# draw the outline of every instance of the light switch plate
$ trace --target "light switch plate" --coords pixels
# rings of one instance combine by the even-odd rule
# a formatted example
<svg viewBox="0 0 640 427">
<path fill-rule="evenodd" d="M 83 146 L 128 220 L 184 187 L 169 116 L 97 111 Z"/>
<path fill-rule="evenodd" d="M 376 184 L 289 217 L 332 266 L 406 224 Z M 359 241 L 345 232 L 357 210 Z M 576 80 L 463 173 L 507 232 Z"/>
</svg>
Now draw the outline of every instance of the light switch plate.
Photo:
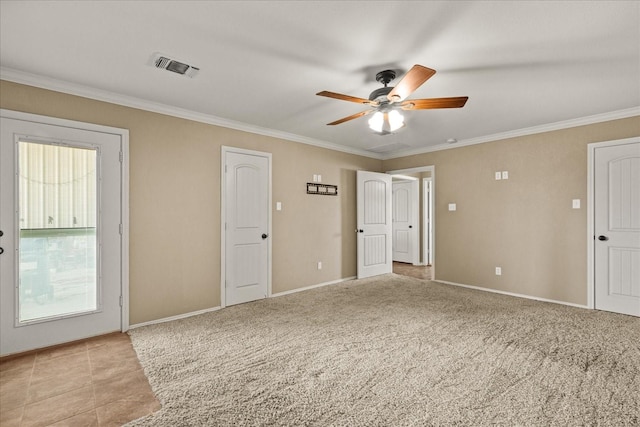
<svg viewBox="0 0 640 427">
<path fill-rule="evenodd" d="M 509 179 L 509 175 L 508 171 L 502 171 L 502 179 L 505 180 Z"/>
<path fill-rule="evenodd" d="M 496 172 L 495 173 L 495 180 L 501 180 L 502 178 L 501 174 L 502 175 L 500 171 Z"/>
<path fill-rule="evenodd" d="M 451 211 L 456 211 L 457 207 L 455 203 L 451 203 L 449 204 L 448 205 L 448 210 Z"/>
<path fill-rule="evenodd" d="M 581 203 L 580 199 L 573 199 L 572 202 L 572 208 L 575 209 L 580 209 L 580 205 Z"/>
<path fill-rule="evenodd" d="M 280 202 L 276 202 L 276 209 L 277 211 L 281 211 L 282 209 L 282 203 Z"/>
</svg>

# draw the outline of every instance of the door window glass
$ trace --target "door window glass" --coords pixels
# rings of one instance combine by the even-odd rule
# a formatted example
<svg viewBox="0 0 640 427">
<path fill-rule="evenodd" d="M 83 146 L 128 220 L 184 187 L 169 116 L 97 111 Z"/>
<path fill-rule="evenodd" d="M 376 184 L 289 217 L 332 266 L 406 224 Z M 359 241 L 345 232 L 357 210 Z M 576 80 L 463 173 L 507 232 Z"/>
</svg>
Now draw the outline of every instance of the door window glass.
<svg viewBox="0 0 640 427">
<path fill-rule="evenodd" d="M 20 140 L 18 154 L 19 249 L 18 322 L 26 323 L 96 311 L 98 307 L 99 294 L 98 290 L 97 229 L 98 214 L 97 151 L 91 148 L 75 147 Z"/>
</svg>

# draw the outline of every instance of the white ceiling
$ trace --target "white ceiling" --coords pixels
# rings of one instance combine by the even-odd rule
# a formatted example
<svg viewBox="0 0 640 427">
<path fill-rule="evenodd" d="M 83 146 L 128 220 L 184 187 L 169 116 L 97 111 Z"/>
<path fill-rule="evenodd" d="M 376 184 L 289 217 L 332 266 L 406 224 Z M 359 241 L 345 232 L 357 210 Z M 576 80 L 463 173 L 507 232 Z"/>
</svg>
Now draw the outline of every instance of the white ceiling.
<svg viewBox="0 0 640 427">
<path fill-rule="evenodd" d="M 231 126 L 376 156 L 371 150 L 384 145 L 398 149 L 383 153 L 384 158 L 441 147 L 451 137 L 462 143 L 592 116 L 628 115 L 640 106 L 640 1 L 392 1 L 0 1 L 0 64 L 3 79 L 61 86 L 78 93 L 108 94 L 112 100 L 160 107 Z M 409 98 L 468 96 L 469 100 L 463 109 L 406 111 L 407 126 L 395 135 L 379 136 L 368 130 L 366 117 L 335 126 L 326 126 L 330 122 L 366 109 L 358 104 L 315 96 L 318 91 L 327 90 L 365 98 L 379 86 L 374 75 L 384 69 L 406 70 L 419 63 L 438 71 Z M 157 51 L 201 68 L 200 74 L 192 79 L 150 67 L 149 58 Z"/>
</svg>

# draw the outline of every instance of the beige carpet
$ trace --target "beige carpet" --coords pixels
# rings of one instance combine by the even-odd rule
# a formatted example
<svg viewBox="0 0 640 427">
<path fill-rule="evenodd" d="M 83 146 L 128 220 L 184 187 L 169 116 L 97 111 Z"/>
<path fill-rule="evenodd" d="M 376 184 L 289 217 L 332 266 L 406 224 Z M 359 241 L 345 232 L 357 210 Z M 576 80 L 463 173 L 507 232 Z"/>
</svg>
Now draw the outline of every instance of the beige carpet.
<svg viewBox="0 0 640 427">
<path fill-rule="evenodd" d="M 131 338 L 152 387 L 164 407 L 156 413 L 132 422 L 130 426 L 260 426 L 264 425 L 287 426 L 482 426 L 486 425 L 523 426 L 640 426 L 640 318 L 527 300 L 471 290 L 391 274 L 376 278 L 359 280 L 237 306 L 192 318 L 131 330 Z"/>
</svg>

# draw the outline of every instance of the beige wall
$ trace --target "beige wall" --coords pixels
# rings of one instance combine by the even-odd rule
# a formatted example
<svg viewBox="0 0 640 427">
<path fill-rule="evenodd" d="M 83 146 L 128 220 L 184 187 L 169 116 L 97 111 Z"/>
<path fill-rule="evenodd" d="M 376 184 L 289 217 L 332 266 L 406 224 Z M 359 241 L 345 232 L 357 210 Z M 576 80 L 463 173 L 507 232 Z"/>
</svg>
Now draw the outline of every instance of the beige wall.
<svg viewBox="0 0 640 427">
<path fill-rule="evenodd" d="M 269 152 L 273 154 L 273 202 L 282 201 L 283 211 L 273 211 L 273 289 L 275 293 L 354 276 L 356 271 L 355 169 L 381 171 L 381 161 L 240 131 L 233 130 L 22 85 L 0 81 L 0 108 L 8 109 L 128 129 L 130 133 L 130 323 L 134 324 L 220 306 L 220 158 L 222 145 Z M 338 197 L 306 195 L 306 184 L 314 174 L 322 174 L 324 184 L 338 184 Z M 317 270 L 317 261 L 323 261 L 323 270 Z"/>
<path fill-rule="evenodd" d="M 586 238 L 587 143 L 640 136 L 640 117 L 620 120 L 390 160 L 381 161 L 153 113 L 2 81 L 0 85 L 0 108 L 130 129 L 130 265 L 130 322 L 134 324 L 218 306 L 220 302 L 220 146 L 225 145 L 273 153 L 273 201 L 283 202 L 283 211 L 273 211 L 273 292 L 280 292 L 356 275 L 355 244 L 355 169 L 380 171 L 435 165 L 436 279 L 586 305 Z M 309 196 L 304 191 L 313 174 L 322 174 L 324 183 L 339 185 L 339 196 Z M 511 177 L 506 181 L 494 181 L 494 172 L 508 170 Z M 571 210 L 571 199 L 582 199 L 581 210 Z M 457 212 L 447 212 L 447 203 L 457 203 Z M 503 276 L 494 276 L 495 266 L 502 266 Z M 317 270 L 316 262 L 323 261 L 323 270 Z"/>
<path fill-rule="evenodd" d="M 435 267 L 436 279 L 488 288 L 583 305 L 587 303 L 587 144 L 636 136 L 640 136 L 640 117 L 625 119 L 435 152 L 383 161 L 383 170 L 396 170 L 429 165 L 435 165 Z M 495 181 L 494 172 L 509 171 L 509 180 Z M 572 199 L 581 199 L 582 209 L 572 209 Z M 456 212 L 448 212 L 448 203 L 457 203 Z M 495 266 L 502 266 L 502 276 L 495 276 Z"/>
</svg>

